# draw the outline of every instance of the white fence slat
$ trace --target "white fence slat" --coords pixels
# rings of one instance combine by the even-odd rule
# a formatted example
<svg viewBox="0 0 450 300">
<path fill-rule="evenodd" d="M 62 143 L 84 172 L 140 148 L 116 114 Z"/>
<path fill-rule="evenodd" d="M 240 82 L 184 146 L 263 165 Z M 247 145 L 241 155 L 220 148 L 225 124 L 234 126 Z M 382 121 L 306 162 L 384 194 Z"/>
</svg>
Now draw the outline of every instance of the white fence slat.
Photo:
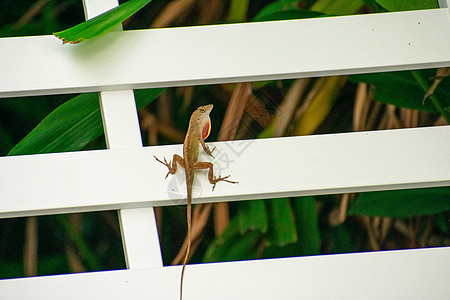
<svg viewBox="0 0 450 300">
<path fill-rule="evenodd" d="M 440 9 L 285 21 L 130 31 L 109 33 L 102 37 L 76 45 L 63 45 L 53 36 L 6 38 L 0 39 L 0 97 L 79 92 L 117 90 L 263 80 L 415 69 L 450 66 L 450 24 L 448 8 Z"/>
<path fill-rule="evenodd" d="M 104 92 L 99 93 L 105 136 L 109 149 L 117 149 L 143 147 L 139 122 L 133 91 L 131 90 L 124 90 L 126 91 Z"/>
<path fill-rule="evenodd" d="M 118 212 L 121 228 L 125 259 L 128 268 L 132 269 L 154 267 L 158 267 L 162 266 L 162 258 L 159 243 L 159 238 L 155 219 L 154 210 L 151 208 L 131 209 L 122 209 Z M 136 106 L 133 91 L 128 89 L 127 91 L 104 92 L 99 93 L 103 121 L 108 148 L 113 149 L 138 148 L 142 148 L 142 142 Z"/>
<path fill-rule="evenodd" d="M 83 0 L 83 6 L 85 14 L 86 19 L 90 19 L 102 13 L 115 7 L 119 4 L 117 0 Z"/>
<path fill-rule="evenodd" d="M 450 147 L 450 126 L 336 134 L 212 143 L 216 147 L 216 174 L 229 175 L 240 184 L 218 183 L 213 193 L 204 171 L 198 171 L 194 185 L 194 203 L 269 198 L 278 197 L 411 188 L 418 187 L 450 186 L 450 157 L 447 152 Z M 154 206 L 185 204 L 185 181 L 182 169 L 165 180 L 166 168 L 154 160 L 153 156 L 171 158 L 174 153 L 182 153 L 182 145 L 172 145 L 134 149 L 104 150 L 8 157 L 0 157 L 0 190 L 2 194 L 0 205 L 0 217 L 4 217 Z M 208 160 L 205 154 L 200 160 Z"/>
<path fill-rule="evenodd" d="M 184 285 L 184 299 L 271 299 L 434 299 L 438 300 L 450 299 L 450 290 L 448 286 L 450 275 L 450 248 L 432 248 L 407 250 L 304 257 L 193 265 L 188 265 Z M 0 280 L 0 289 L 4 298 L 9 300 L 30 299 L 69 299 L 174 299 L 179 299 L 179 284 L 180 266 L 151 269 L 126 270 L 4 280 Z"/>
<path fill-rule="evenodd" d="M 148 208 L 128 209 L 123 209 L 119 210 L 119 219 L 121 228 L 126 264 L 128 269 L 137 269 L 161 267 L 163 266 L 162 256 L 160 248 L 159 238 L 153 206 Z"/>
<path fill-rule="evenodd" d="M 181 145 L 142 148 L 135 106 L 131 89 L 335 75 L 450 66 L 450 22 L 448 8 L 430 10 L 302 20 L 120 32 L 112 32 L 98 39 L 74 46 L 62 46 L 53 36 L 0 38 L 0 97 L 95 91 L 107 91 L 100 94 L 107 141 L 111 150 L 8 157 L 0 157 L 0 217 L 7 217 L 113 209 L 119 210 L 128 270 L 0 280 L 1 295 L 7 299 L 72 299 L 88 298 L 131 299 L 177 299 L 180 267 L 163 267 L 152 205 L 181 204 L 185 195 L 184 177 L 182 172 L 163 180 L 166 170 L 153 159 L 153 155 L 170 157 L 174 152 L 181 153 Z M 300 195 L 308 195 L 450 185 L 450 126 L 440 127 L 217 143 L 216 166 L 221 175 L 231 174 L 239 185 L 220 185 L 212 193 L 204 173 L 197 176 L 194 191 L 194 202 L 226 201 Z M 438 248 L 194 265 L 188 266 L 189 274 L 185 279 L 185 299 L 262 299 L 289 299 L 293 297 L 309 299 L 449 299 L 448 279 L 450 275 L 450 247 Z M 116 0 L 84 0 L 86 16 L 92 17 L 117 4 Z M 441 7 L 448 7 L 448 1 L 440 0 Z"/>
<path fill-rule="evenodd" d="M 121 229 L 121 234 L 125 257 L 127 267 L 132 269 L 150 267 L 158 267 L 162 266 L 162 258 L 160 250 L 159 240 L 153 207 L 144 209 L 129 209 L 119 210 L 118 213 Z M 116 149 L 136 147 L 142 147 L 142 143 L 139 124 L 133 91 L 131 90 L 123 90 L 125 91 L 105 92 L 99 93 L 100 103 L 106 140 L 108 148 L 112 149 Z M 101 13 L 118 5 L 118 0 L 83 0 L 86 18 L 89 19 Z M 121 30 L 121 24 L 115 30 Z"/>
<path fill-rule="evenodd" d="M 438 0 L 439 4 L 439 7 L 442 8 L 449 8 L 449 6 L 450 0 Z"/>
</svg>

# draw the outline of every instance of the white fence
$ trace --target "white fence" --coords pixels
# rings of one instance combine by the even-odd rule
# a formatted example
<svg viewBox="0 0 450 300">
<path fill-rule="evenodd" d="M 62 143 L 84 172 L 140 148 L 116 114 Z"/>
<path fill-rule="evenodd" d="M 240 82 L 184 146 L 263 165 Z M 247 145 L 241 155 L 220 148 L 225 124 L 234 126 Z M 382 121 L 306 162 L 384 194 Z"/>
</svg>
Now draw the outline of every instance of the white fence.
<svg viewBox="0 0 450 300">
<path fill-rule="evenodd" d="M 153 159 L 153 155 L 170 157 L 172 153 L 181 153 L 181 146 L 142 147 L 132 89 L 360 73 L 450 66 L 450 27 L 449 10 L 446 6 L 441 9 L 288 21 L 116 32 L 81 45 L 64 45 L 52 36 L 0 38 L 0 97 L 99 91 L 108 150 L 7 157 L 0 157 L 0 218 L 113 209 L 119 209 L 128 270 L 0 280 L 0 296 L 5 299 L 99 299 L 178 299 L 180 267 L 163 267 L 152 206 L 181 204 L 185 195 L 182 186 L 179 194 L 168 193 L 168 185 L 183 181 L 182 173 L 166 181 L 160 165 Z M 196 202 L 232 201 L 300 195 L 308 195 L 450 185 L 450 126 L 439 127 L 216 143 L 217 147 L 229 158 L 227 174 L 239 181 L 239 185 L 220 185 L 212 193 L 200 175 L 195 184 L 204 185 L 201 197 Z M 185 299 L 424 299 L 450 299 L 450 248 L 427 249 L 190 265 L 185 280 Z M 116 1 L 85 1 L 89 17 L 115 5 Z"/>
</svg>

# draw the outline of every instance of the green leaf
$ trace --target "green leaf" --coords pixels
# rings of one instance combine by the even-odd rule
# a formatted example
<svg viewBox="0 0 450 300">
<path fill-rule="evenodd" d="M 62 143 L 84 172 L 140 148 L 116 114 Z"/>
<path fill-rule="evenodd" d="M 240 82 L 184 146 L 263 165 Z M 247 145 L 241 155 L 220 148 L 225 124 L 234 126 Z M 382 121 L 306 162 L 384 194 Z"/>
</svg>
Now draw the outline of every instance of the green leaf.
<svg viewBox="0 0 450 300">
<path fill-rule="evenodd" d="M 271 245 L 285 246 L 285 245 L 297 242 L 298 238 L 294 215 L 292 208 L 290 204 L 290 199 L 286 198 L 280 198 L 266 201 L 269 213 L 269 228 L 267 233 L 265 236 L 266 245 L 270 246 Z"/>
<path fill-rule="evenodd" d="M 450 124 L 450 114 L 446 111 L 444 106 L 442 102 L 437 96 L 434 92 L 429 96 L 430 100 L 429 101 L 433 104 L 437 111 L 444 117 L 448 124 Z M 429 83 L 425 77 L 424 77 L 422 72 L 416 71 L 411 71 L 411 73 L 414 78 L 418 84 L 422 87 L 423 91 L 427 94 L 431 87 Z M 436 74 L 438 77 L 439 71 L 439 69 Z M 424 97 L 423 103 L 426 99 Z"/>
<path fill-rule="evenodd" d="M 221 236 L 217 238 L 209 245 L 203 258 L 203 262 L 235 261 L 237 260 L 252 259 L 257 258 L 257 252 L 258 248 L 257 246 L 261 238 L 262 233 L 258 231 L 248 231 L 242 235 L 239 232 L 239 217 L 234 217 Z"/>
<path fill-rule="evenodd" d="M 102 134 L 103 130 L 97 93 L 89 93 L 77 96 L 59 106 L 39 123 L 36 127 L 9 152 L 8 155 L 20 155 L 70 151 L 79 150 L 89 142 Z"/>
<path fill-rule="evenodd" d="M 306 197 L 300 197 L 295 200 L 294 206 L 297 223 L 298 240 L 300 255 L 315 255 L 320 254 L 321 240 L 319 229 L 319 223 L 316 205 L 315 197 L 310 196 Z"/>
<path fill-rule="evenodd" d="M 265 204 L 265 200 L 256 200 L 252 201 L 244 201 L 239 204 L 238 218 L 239 220 L 239 230 L 241 235 L 250 230 L 258 230 L 262 232 L 262 233 L 266 233 L 268 229 L 268 215 Z"/>
<path fill-rule="evenodd" d="M 69 43 L 74 44 L 82 42 L 86 40 L 94 38 L 104 34 L 121 23 L 149 3 L 152 0 L 130 0 L 104 13 L 68 29 L 54 33 L 55 36 L 63 41 L 63 44 Z"/>
<path fill-rule="evenodd" d="M 285 11 L 298 10 L 299 8 L 299 3 L 303 1 L 301 0 L 291 0 L 286 1 L 280 0 L 282 1 L 276 1 L 272 3 L 269 4 L 259 11 L 257 15 L 255 16 L 254 21 L 259 21 L 259 19 L 277 13 Z"/>
<path fill-rule="evenodd" d="M 284 20 L 299 19 L 312 18 L 324 16 L 326 15 L 324 13 L 307 10 L 288 10 L 286 11 L 281 11 L 266 15 L 258 15 L 253 21 L 259 22 L 262 21 L 271 21 Z"/>
<path fill-rule="evenodd" d="M 362 193 L 357 197 L 348 210 L 348 215 L 353 215 L 357 214 L 370 216 L 393 217 L 397 217 L 402 218 L 417 215 L 428 215 L 435 214 L 450 210 L 450 187 L 444 187 L 442 188 L 412 189 L 404 190 L 372 192 Z"/>
<path fill-rule="evenodd" d="M 321 239 L 319 230 L 318 215 L 316 209 L 315 197 L 299 197 L 294 200 L 294 209 L 298 238 L 297 242 L 282 246 L 273 245 L 264 250 L 263 258 L 286 257 L 312 255 L 317 255 L 321 253 Z"/>
<path fill-rule="evenodd" d="M 389 11 L 403 11 L 412 10 L 429 9 L 438 8 L 438 1 L 436 0 L 398 0 L 394 1 L 390 0 L 376 0 L 376 2 Z"/>
<path fill-rule="evenodd" d="M 10 155 L 18 155 L 59 152 L 74 151 L 80 150 L 90 142 L 103 134 L 103 127 L 98 97 L 98 93 L 89 93 L 79 95 L 62 104 L 53 111 L 46 117 L 23 139 L 7 154 Z M 143 107 L 158 97 L 165 89 L 150 89 L 135 91 L 136 103 L 138 109 Z"/>
<path fill-rule="evenodd" d="M 374 98 L 383 103 L 392 104 L 398 107 L 402 107 L 424 111 L 435 112 L 439 112 L 432 102 L 433 101 L 427 101 L 423 104 L 423 100 L 425 93 L 423 89 L 414 77 L 410 71 L 401 71 L 397 72 L 390 72 L 366 74 L 352 75 L 350 76 L 350 80 L 356 82 L 364 82 L 373 85 Z M 444 78 L 433 94 L 439 98 L 443 106 L 445 107 L 450 105 L 450 78 Z M 423 77 L 429 79 L 431 84 L 436 73 L 435 69 L 418 71 Z"/>
<path fill-rule="evenodd" d="M 311 10 L 322 12 L 329 15 L 348 15 L 357 13 L 365 4 L 365 0 L 347 0 L 343 1 L 329 0 L 318 0 L 312 5 Z"/>
<path fill-rule="evenodd" d="M 282 0 L 271 3 L 258 12 L 253 21 L 258 22 L 263 21 L 267 21 L 286 20 L 295 19 L 312 18 L 320 16 L 324 16 L 324 14 L 319 12 L 308 10 L 299 9 L 299 3 L 303 1 L 295 0 Z"/>
</svg>

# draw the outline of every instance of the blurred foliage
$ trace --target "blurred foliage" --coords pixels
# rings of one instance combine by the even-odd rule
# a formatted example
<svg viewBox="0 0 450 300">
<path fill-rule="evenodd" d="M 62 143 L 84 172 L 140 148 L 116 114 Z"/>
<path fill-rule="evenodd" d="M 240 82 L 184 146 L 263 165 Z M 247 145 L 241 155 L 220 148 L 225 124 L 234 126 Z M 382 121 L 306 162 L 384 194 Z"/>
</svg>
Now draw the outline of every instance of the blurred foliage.
<svg viewBox="0 0 450 300">
<path fill-rule="evenodd" d="M 369 216 L 392 217 L 404 218 L 418 214 L 423 215 L 429 215 L 442 213 L 450 210 L 450 188 L 428 188 L 426 189 L 416 189 L 393 191 L 382 191 L 374 193 L 360 193 L 351 206 L 348 211 L 349 215 L 359 214 Z"/>
<path fill-rule="evenodd" d="M 376 0 L 379 4 L 387 10 L 390 11 L 401 11 L 414 10 L 427 9 L 438 8 L 438 1 L 436 0 L 414 0 L 402 1 L 380 0 Z"/>
<path fill-rule="evenodd" d="M 450 245 L 449 220 L 450 188 L 441 188 L 288 198 L 228 203 L 229 215 L 228 223 L 222 232 L 214 230 L 215 219 L 207 223 L 192 259 L 193 262 L 205 262 L 293 256 Z M 320 78 L 260 82 L 254 83 L 237 134 L 238 139 L 439 125 L 449 123 L 449 79 L 445 77 L 425 102 L 424 95 L 436 79 L 436 69 Z M 28 218 L 0 219 L 0 279 L 30 275 L 29 264 L 35 264 L 39 275 L 125 268 L 117 215 L 114 211 L 38 217 L 36 226 Z M 0 100 L 0 155 L 16 155 L 96 149 L 104 149 L 105 145 L 97 94 L 25 97 Z M 236 1 L 232 0 L 188 1 L 172 1 L 155 0 L 124 22 L 125 29 L 293 19 L 436 7 L 436 1 L 400 1 L 324 0 Z M 216 85 L 135 91 L 144 143 L 150 145 L 182 143 L 191 112 L 198 106 L 207 103 L 214 103 L 215 108 L 212 114 L 213 129 L 210 140 L 215 140 L 228 105 L 239 84 Z M 83 22 L 83 9 L 79 0 L 61 0 L 18 1 L 4 0 L 8 9 L 1 12 L 0 37 L 48 34 Z M 167 207 L 157 210 L 164 264 L 169 264 L 177 254 L 186 231 L 184 207 Z M 37 246 L 37 255 L 30 260 L 28 247 Z M 33 236 L 33 225 L 38 232 L 37 238 Z"/>
</svg>

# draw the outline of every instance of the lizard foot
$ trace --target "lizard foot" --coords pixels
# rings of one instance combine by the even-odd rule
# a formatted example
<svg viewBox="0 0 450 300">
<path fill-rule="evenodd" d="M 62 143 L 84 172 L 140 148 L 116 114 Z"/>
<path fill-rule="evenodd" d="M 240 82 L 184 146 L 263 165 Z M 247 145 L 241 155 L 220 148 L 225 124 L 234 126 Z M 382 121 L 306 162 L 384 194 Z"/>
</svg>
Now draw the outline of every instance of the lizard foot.
<svg viewBox="0 0 450 300">
<path fill-rule="evenodd" d="M 236 181 L 227 180 L 228 177 L 230 177 L 230 175 L 227 176 L 223 177 L 220 176 L 216 178 L 214 178 L 212 183 L 213 185 L 212 190 L 213 192 L 215 187 L 217 183 L 217 182 L 222 181 L 223 181 L 235 184 L 235 183 L 239 183 Z"/>
</svg>

